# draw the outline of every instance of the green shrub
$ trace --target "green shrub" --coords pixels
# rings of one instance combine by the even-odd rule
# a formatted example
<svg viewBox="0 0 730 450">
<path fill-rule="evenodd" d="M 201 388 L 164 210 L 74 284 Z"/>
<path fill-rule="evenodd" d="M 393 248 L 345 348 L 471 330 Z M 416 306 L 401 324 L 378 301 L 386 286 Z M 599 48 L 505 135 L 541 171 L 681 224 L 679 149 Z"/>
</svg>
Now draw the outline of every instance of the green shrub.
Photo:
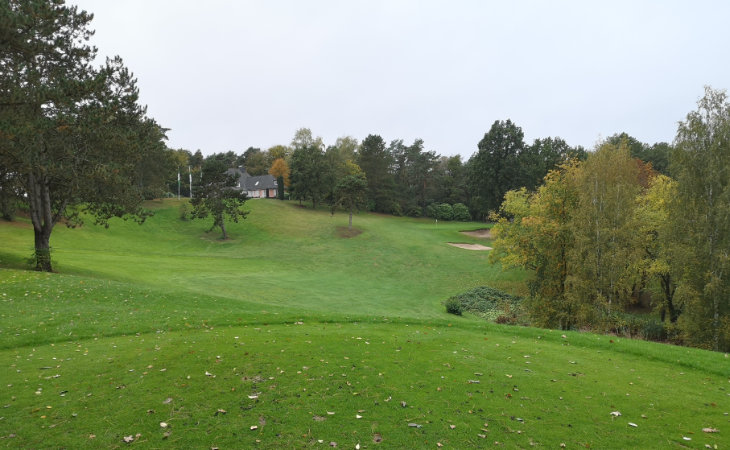
<svg viewBox="0 0 730 450">
<path fill-rule="evenodd" d="M 452 206 L 453 212 L 453 220 L 458 221 L 471 221 L 471 216 L 469 212 L 468 207 L 462 203 L 457 203 Z"/>
<path fill-rule="evenodd" d="M 461 294 L 451 297 L 444 303 L 447 307 L 447 312 L 450 303 L 458 303 L 462 311 L 466 311 L 488 320 L 495 321 L 500 320 L 500 323 L 512 323 L 525 322 L 520 318 L 524 317 L 521 297 L 517 297 L 500 290 L 485 286 L 474 288 Z"/>
<path fill-rule="evenodd" d="M 652 315 L 617 312 L 611 312 L 613 313 L 604 315 L 602 319 L 604 331 L 631 338 L 639 338 L 644 340 L 663 341 L 667 339 L 667 331 L 664 324 L 659 318 Z"/>
<path fill-rule="evenodd" d="M 435 218 L 437 218 L 436 209 L 436 205 L 438 204 L 432 203 L 425 208 L 425 213 L 424 213 L 426 217 Z"/>
<path fill-rule="evenodd" d="M 439 220 L 449 221 L 453 219 L 453 209 L 451 205 L 447 203 L 443 203 L 435 205 L 435 218 Z"/>
<path fill-rule="evenodd" d="M 447 313 L 453 314 L 461 316 L 463 313 L 463 307 L 459 299 L 455 297 L 451 297 L 444 302 L 446 309 Z"/>
<path fill-rule="evenodd" d="M 179 219 L 185 221 L 190 219 L 190 204 L 187 202 L 185 202 L 180 205 L 179 210 Z"/>
</svg>

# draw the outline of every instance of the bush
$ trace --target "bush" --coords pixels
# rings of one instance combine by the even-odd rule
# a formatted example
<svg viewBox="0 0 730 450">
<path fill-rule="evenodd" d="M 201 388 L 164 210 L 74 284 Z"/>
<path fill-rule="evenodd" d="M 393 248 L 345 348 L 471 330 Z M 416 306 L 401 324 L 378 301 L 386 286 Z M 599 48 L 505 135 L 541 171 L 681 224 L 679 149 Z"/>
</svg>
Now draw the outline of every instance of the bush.
<svg viewBox="0 0 730 450">
<path fill-rule="evenodd" d="M 451 297 L 444 302 L 446 309 L 447 313 L 453 314 L 461 316 L 463 313 L 463 307 L 459 299 L 455 297 Z"/>
<path fill-rule="evenodd" d="M 618 312 L 614 312 L 604 316 L 602 320 L 604 324 L 605 331 L 629 338 L 639 338 L 644 340 L 661 341 L 667 339 L 667 331 L 664 324 L 659 318 L 652 315 L 643 315 Z"/>
<path fill-rule="evenodd" d="M 458 221 L 471 221 L 471 216 L 467 206 L 461 203 L 457 203 L 452 206 L 453 212 L 453 220 Z"/>
<path fill-rule="evenodd" d="M 410 206 L 406 211 L 406 215 L 410 217 L 414 217 L 417 218 L 422 216 L 422 210 L 420 207 L 416 206 Z"/>
<path fill-rule="evenodd" d="M 435 205 L 435 218 L 439 220 L 449 221 L 453 219 L 453 209 L 451 205 L 447 203 L 443 203 Z"/>
<path fill-rule="evenodd" d="M 452 297 L 444 302 L 448 310 L 450 304 L 458 304 L 462 312 L 467 311 L 485 319 L 493 321 L 501 320 L 499 323 L 517 323 L 523 315 L 522 312 L 522 301 L 521 297 L 517 297 L 500 290 L 485 286 L 474 288 L 461 294 Z"/>
<path fill-rule="evenodd" d="M 425 216 L 428 217 L 433 218 L 437 218 L 436 211 L 436 205 L 438 204 L 432 203 L 425 208 Z"/>
<path fill-rule="evenodd" d="M 187 202 L 185 202 L 180 205 L 179 210 L 179 219 L 185 221 L 190 219 L 190 204 Z"/>
</svg>

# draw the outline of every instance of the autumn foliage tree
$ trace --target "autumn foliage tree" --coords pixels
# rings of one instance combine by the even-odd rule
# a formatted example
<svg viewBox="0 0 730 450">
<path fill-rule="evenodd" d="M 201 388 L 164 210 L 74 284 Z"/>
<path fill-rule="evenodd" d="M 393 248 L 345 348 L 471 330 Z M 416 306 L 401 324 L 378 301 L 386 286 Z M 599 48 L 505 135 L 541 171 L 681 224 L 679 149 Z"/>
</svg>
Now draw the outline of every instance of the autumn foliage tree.
<svg viewBox="0 0 730 450">
<path fill-rule="evenodd" d="M 282 201 L 284 197 L 284 187 L 288 188 L 290 184 L 290 171 L 285 159 L 283 158 L 277 158 L 272 164 L 268 172 L 270 175 L 274 176 L 277 180 L 277 185 L 278 189 L 277 196 Z"/>
<path fill-rule="evenodd" d="M 527 269 L 531 276 L 528 282 L 530 293 L 528 311 L 534 323 L 544 326 L 568 329 L 576 324 L 581 314 L 581 303 L 567 294 L 567 279 L 572 270 L 572 263 L 569 256 L 574 244 L 572 221 L 578 202 L 576 179 L 580 164 L 574 160 L 564 164 L 557 169 L 550 171 L 537 191 L 531 194 L 524 188 L 514 191 L 508 191 L 502 204 L 501 215 L 493 229 L 495 250 L 490 254 L 490 261 L 500 261 L 505 267 L 517 267 Z"/>
</svg>

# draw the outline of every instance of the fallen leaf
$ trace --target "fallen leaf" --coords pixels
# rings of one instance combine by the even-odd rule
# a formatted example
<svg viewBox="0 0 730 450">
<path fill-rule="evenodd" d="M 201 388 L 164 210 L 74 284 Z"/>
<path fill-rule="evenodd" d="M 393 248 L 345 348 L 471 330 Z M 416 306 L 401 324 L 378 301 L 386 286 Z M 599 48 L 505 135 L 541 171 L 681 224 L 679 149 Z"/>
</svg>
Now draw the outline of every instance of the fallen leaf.
<svg viewBox="0 0 730 450">
<path fill-rule="evenodd" d="M 408 423 L 409 428 L 410 427 L 421 428 L 422 426 L 422 425 L 415 423 Z"/>
<path fill-rule="evenodd" d="M 408 405 L 407 404 L 405 401 L 401 401 L 400 403 L 403 408 L 404 408 Z"/>
<path fill-rule="evenodd" d="M 355 450 L 360 450 L 360 445 L 358 442 L 355 446 Z"/>
<path fill-rule="evenodd" d="M 227 411 L 223 409 L 218 409 L 214 415 L 216 415 L 216 416 L 220 414 L 223 415 L 227 413 Z"/>
<path fill-rule="evenodd" d="M 258 426 L 254 425 L 252 426 L 250 426 L 250 430 L 257 430 L 258 428 Z"/>
<path fill-rule="evenodd" d="M 325 421 L 326 419 L 326 418 L 321 416 L 315 415 L 313 417 L 314 422 L 315 421 L 319 421 L 317 422 Z"/>
<path fill-rule="evenodd" d="M 717 433 L 720 431 L 714 428 L 703 428 L 702 431 L 706 433 Z"/>
<path fill-rule="evenodd" d="M 128 443 L 130 443 L 134 441 L 134 436 L 130 435 L 128 436 L 123 437 L 123 442 Z"/>
<path fill-rule="evenodd" d="M 373 440 L 375 443 L 379 443 L 382 442 L 382 437 L 379 433 L 375 433 L 373 436 Z"/>
<path fill-rule="evenodd" d="M 160 422 L 160 427 L 163 428 L 167 428 L 168 426 L 169 425 L 165 422 Z"/>
<path fill-rule="evenodd" d="M 687 441 L 691 441 L 692 439 L 689 437 L 683 436 L 683 440 Z"/>
<path fill-rule="evenodd" d="M 362 416 L 358 414 L 355 415 L 356 419 L 360 419 L 364 416 Z"/>
<path fill-rule="evenodd" d="M 337 443 L 333 441 L 329 443 L 329 446 L 333 447 L 337 447 Z"/>
<path fill-rule="evenodd" d="M 638 427 L 638 425 L 634 423 L 630 422 L 629 421 L 628 425 L 634 427 Z"/>
<path fill-rule="evenodd" d="M 456 427 L 456 426 L 452 424 L 448 427 L 450 427 L 450 429 L 455 429 Z"/>
<path fill-rule="evenodd" d="M 618 417 L 622 415 L 621 412 L 618 411 L 614 411 L 609 414 L 615 417 Z"/>
<path fill-rule="evenodd" d="M 174 400 L 171 398 L 167 398 L 161 403 L 166 404 L 168 404 L 172 402 Z"/>
</svg>

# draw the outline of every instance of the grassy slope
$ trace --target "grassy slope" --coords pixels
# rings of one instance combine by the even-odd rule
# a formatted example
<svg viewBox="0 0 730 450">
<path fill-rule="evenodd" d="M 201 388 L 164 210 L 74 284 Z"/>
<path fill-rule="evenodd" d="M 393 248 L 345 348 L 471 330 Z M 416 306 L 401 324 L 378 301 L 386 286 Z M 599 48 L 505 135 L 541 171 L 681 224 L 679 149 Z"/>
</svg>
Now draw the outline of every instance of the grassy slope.
<svg viewBox="0 0 730 450">
<path fill-rule="evenodd" d="M 448 247 L 447 241 L 479 242 L 456 233 L 465 225 L 359 215 L 354 222 L 364 233 L 352 239 L 337 238 L 336 227 L 346 224 L 346 217 L 270 201 L 250 201 L 252 213 L 244 223 L 230 226 L 233 241 L 220 242 L 215 233 L 205 234 L 205 223 L 178 221 L 177 210 L 164 203 L 147 225 L 115 222 L 109 231 L 89 225 L 79 230 L 56 229 L 52 241 L 59 274 L 41 274 L 16 270 L 30 252 L 32 232 L 26 225 L 0 225 L 0 285 L 0 363 L 6 371 L 1 390 L 0 446 L 105 447 L 123 445 L 121 437 L 140 433 L 135 446 L 319 446 L 333 441 L 344 447 L 375 446 L 374 436 L 388 447 L 501 445 L 526 447 L 533 444 L 606 447 L 665 447 L 671 443 L 699 447 L 727 442 L 730 364 L 727 355 L 592 335 L 499 326 L 446 315 L 439 302 L 448 296 L 479 284 L 518 289 L 520 274 L 502 272 L 487 263 L 486 254 Z M 720 433 L 702 433 L 702 427 L 720 428 Z M 613 419 L 609 412 L 618 410 L 623 416 Z"/>
</svg>

